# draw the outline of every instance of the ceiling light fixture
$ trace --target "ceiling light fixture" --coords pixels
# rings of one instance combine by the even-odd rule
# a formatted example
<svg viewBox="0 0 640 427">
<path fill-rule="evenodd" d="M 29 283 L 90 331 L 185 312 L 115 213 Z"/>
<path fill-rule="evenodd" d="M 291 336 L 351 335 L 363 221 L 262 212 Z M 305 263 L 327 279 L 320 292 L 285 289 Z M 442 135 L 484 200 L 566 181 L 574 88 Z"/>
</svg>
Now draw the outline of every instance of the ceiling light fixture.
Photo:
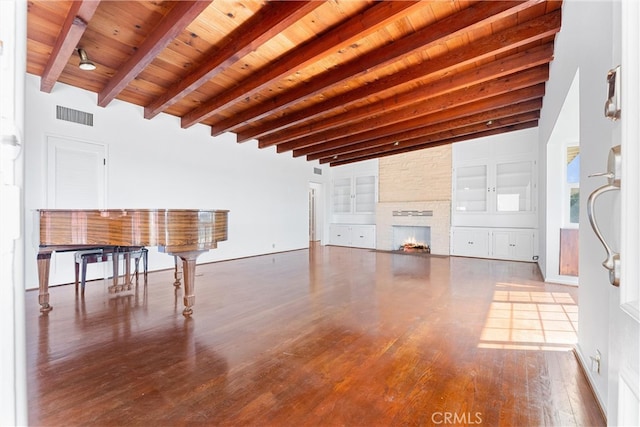
<svg viewBox="0 0 640 427">
<path fill-rule="evenodd" d="M 89 59 L 87 54 L 85 50 L 81 48 L 78 48 L 78 53 L 80 57 L 79 69 L 87 71 L 95 70 L 96 68 L 95 64 Z"/>
</svg>

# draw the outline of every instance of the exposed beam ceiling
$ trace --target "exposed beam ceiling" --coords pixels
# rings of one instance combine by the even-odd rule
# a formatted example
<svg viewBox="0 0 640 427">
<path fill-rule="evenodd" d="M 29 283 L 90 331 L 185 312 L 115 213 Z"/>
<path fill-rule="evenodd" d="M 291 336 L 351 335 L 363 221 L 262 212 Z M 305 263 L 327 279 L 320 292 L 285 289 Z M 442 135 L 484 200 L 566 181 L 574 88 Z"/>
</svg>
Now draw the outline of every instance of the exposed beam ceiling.
<svg viewBox="0 0 640 427">
<path fill-rule="evenodd" d="M 227 131 L 235 133 L 239 143 L 257 139 L 259 148 L 275 147 L 276 151 L 334 166 L 537 126 L 555 38 L 561 26 L 561 1 L 519 1 L 270 1 L 242 0 L 170 1 L 70 1 L 32 0 L 28 6 L 27 72 L 41 76 L 41 91 L 50 92 L 57 81 L 98 93 L 98 105 L 107 107 L 114 98 L 144 107 L 144 117 L 151 120 L 160 113 L 178 116 L 184 129 L 197 124 L 209 126 L 213 137 Z M 78 70 L 79 57 L 73 53 L 81 46 L 98 68 L 90 72 Z"/>
</svg>

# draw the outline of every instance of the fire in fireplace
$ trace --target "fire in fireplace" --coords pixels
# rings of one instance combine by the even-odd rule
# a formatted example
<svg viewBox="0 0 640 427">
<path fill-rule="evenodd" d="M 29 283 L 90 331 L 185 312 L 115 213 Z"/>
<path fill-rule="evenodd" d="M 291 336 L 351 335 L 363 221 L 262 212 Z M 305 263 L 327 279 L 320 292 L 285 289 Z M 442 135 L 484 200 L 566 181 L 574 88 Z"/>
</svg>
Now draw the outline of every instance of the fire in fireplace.
<svg viewBox="0 0 640 427">
<path fill-rule="evenodd" d="M 430 253 L 430 227 L 418 226 L 398 226 L 394 225 L 393 227 L 394 241 L 393 248 L 400 251 L 414 253 Z"/>
<path fill-rule="evenodd" d="M 430 253 L 430 249 L 429 245 L 423 242 L 417 241 L 415 237 L 410 237 L 403 242 L 399 249 L 405 252 L 411 252 Z"/>
</svg>

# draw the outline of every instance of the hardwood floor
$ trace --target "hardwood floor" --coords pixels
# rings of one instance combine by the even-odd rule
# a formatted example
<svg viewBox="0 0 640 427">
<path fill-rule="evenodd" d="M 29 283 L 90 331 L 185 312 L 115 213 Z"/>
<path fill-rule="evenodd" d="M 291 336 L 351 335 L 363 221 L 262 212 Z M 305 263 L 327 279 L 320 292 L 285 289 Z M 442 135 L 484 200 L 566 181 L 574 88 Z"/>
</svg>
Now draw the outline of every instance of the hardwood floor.
<svg viewBox="0 0 640 427">
<path fill-rule="evenodd" d="M 303 250 L 197 266 L 195 315 L 189 320 L 182 316 L 181 288 L 174 292 L 172 271 L 150 272 L 148 286 L 116 295 L 108 294 L 106 280 L 87 283 L 84 299 L 75 296 L 73 285 L 50 288 L 53 311 L 42 316 L 38 311 L 37 291 L 27 291 L 28 396 L 30 425 L 70 426 L 107 425 L 339 426 L 483 425 L 488 426 L 605 426 L 595 400 L 571 350 L 577 325 L 577 288 L 543 283 L 534 264 L 452 257 L 402 255 L 358 249 L 319 246 Z"/>
</svg>

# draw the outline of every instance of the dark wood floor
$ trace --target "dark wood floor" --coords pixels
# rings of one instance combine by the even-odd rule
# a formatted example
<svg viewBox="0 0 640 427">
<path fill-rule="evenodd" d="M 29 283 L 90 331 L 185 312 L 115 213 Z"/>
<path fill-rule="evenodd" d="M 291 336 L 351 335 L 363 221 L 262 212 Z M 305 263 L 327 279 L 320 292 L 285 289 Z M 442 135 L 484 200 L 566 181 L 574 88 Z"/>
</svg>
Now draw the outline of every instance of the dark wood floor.
<svg viewBox="0 0 640 427">
<path fill-rule="evenodd" d="M 405 255 L 336 247 L 318 248 L 197 266 L 195 315 L 189 320 L 182 316 L 181 290 L 174 292 L 172 271 L 150 273 L 148 286 L 116 295 L 108 294 L 106 281 L 88 282 L 85 298 L 76 298 L 72 284 L 51 289 L 52 313 L 39 315 L 36 290 L 27 292 L 28 390 L 30 424 L 58 426 L 92 425 L 353 426 L 474 425 L 497 426 L 596 426 L 606 424 L 572 352 L 577 324 L 577 288 L 543 284 L 535 264 L 463 258 Z"/>
</svg>

